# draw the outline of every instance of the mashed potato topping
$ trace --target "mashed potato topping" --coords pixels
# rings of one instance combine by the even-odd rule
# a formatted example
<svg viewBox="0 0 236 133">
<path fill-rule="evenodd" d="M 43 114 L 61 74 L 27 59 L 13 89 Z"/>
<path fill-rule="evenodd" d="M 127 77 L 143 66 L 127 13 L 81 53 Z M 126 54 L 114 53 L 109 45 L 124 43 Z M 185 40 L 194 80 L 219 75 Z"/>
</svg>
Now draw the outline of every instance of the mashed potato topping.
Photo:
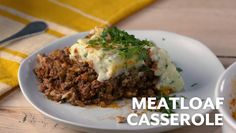
<svg viewBox="0 0 236 133">
<path fill-rule="evenodd" d="M 175 65 L 172 63 L 170 58 L 167 53 L 164 49 L 158 47 L 151 42 L 144 40 L 140 40 L 129 34 L 116 28 L 96 28 L 91 31 L 90 35 L 82 39 L 79 39 L 75 44 L 71 46 L 70 51 L 70 58 L 73 59 L 79 58 L 84 61 L 91 62 L 93 63 L 93 67 L 96 72 L 98 76 L 97 80 L 101 82 L 117 76 L 128 71 L 130 69 L 134 68 L 138 68 L 145 65 L 145 60 L 149 59 L 156 65 L 151 68 L 154 72 L 155 75 L 159 77 L 159 83 L 155 86 L 159 89 L 164 88 L 170 88 L 174 91 L 179 91 L 183 89 L 184 84 L 183 80 L 181 76 L 177 70 Z"/>
</svg>

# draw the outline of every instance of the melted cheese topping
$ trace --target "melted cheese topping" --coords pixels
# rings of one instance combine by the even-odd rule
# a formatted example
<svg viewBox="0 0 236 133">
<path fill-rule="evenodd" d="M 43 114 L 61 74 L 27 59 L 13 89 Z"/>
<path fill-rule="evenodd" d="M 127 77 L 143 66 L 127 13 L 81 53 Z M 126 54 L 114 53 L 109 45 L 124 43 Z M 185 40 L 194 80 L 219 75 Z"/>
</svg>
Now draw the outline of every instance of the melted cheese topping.
<svg viewBox="0 0 236 133">
<path fill-rule="evenodd" d="M 79 39 L 75 44 L 71 46 L 70 51 L 70 58 L 73 59 L 78 58 L 82 59 L 82 61 L 92 62 L 93 64 L 94 70 L 97 72 L 98 76 L 97 80 L 102 82 L 118 75 L 125 72 L 126 71 L 130 68 L 135 67 L 139 67 L 143 65 L 145 61 L 141 60 L 137 60 L 137 56 L 133 56 L 132 58 L 124 60 L 118 53 L 116 49 L 108 50 L 108 51 L 101 48 L 91 47 L 88 43 L 89 40 L 96 38 L 98 38 L 101 34 L 103 30 L 102 28 L 95 28 L 92 32 L 93 35 L 89 38 Z M 176 70 L 176 66 L 172 63 L 170 58 L 165 50 L 157 47 L 155 46 L 150 46 L 150 52 L 151 60 L 155 63 L 157 67 L 153 70 L 155 74 L 155 75 L 160 77 L 160 83 L 157 84 L 157 89 L 160 89 L 164 87 L 168 87 L 173 89 L 173 91 L 179 91 L 183 89 L 184 83 L 182 78 L 178 71 Z"/>
</svg>

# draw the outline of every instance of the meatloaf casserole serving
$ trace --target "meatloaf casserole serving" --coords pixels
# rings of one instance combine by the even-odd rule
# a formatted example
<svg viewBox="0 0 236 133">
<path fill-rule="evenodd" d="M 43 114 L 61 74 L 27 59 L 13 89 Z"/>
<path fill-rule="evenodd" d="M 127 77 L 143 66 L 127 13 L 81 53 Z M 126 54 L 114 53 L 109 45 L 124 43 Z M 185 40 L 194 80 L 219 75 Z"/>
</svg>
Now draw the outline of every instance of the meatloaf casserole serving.
<svg viewBox="0 0 236 133">
<path fill-rule="evenodd" d="M 110 27 L 100 28 L 96 27 L 84 38 L 79 40 L 70 47 L 67 47 L 61 50 L 57 50 L 53 51 L 47 55 L 43 54 L 38 54 L 37 59 L 38 63 L 34 71 L 40 83 L 40 90 L 50 99 L 59 102 L 66 102 L 75 105 L 81 106 L 95 104 L 95 105 L 104 106 L 108 105 L 114 101 L 122 98 L 141 97 L 166 95 L 183 90 L 184 83 L 182 78 L 175 65 L 171 60 L 167 52 L 163 49 L 156 46 L 153 42 L 146 40 L 141 40 L 132 35 L 115 27 Z"/>
</svg>

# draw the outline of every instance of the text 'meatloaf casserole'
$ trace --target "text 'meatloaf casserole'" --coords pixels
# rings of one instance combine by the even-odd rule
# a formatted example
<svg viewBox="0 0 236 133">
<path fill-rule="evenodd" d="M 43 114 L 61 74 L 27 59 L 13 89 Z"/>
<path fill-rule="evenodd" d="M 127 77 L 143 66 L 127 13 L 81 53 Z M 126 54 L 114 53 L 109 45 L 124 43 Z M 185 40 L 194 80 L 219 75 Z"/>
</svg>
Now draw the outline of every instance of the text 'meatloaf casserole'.
<svg viewBox="0 0 236 133">
<path fill-rule="evenodd" d="M 103 106 L 105 106 L 118 99 L 125 98 L 147 96 L 169 95 L 171 93 L 180 91 L 183 89 L 184 83 L 182 78 L 176 67 L 172 62 L 168 54 L 164 49 L 157 47 L 154 43 L 147 40 L 142 40 L 138 39 L 124 31 L 120 30 L 115 27 L 105 28 L 97 28 L 97 27 L 89 33 L 85 38 L 79 40 L 69 48 L 65 48 L 62 50 L 57 50 L 53 51 L 47 55 L 43 54 L 39 54 L 37 58 L 38 64 L 34 70 L 35 73 L 40 82 L 40 89 L 49 99 L 60 102 L 67 102 L 76 105 L 82 106 L 92 104 Z"/>
</svg>

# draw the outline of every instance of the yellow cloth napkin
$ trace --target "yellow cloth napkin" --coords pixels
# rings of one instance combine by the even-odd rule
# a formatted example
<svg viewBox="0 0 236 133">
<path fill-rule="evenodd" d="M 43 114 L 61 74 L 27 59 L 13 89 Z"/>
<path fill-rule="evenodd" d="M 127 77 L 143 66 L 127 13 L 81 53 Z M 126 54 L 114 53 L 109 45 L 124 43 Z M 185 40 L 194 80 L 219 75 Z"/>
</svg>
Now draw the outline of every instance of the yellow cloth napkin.
<svg viewBox="0 0 236 133">
<path fill-rule="evenodd" d="M 0 0 L 0 40 L 16 32 L 23 27 L 28 23 L 32 21 L 38 20 L 42 20 L 49 24 L 49 30 L 45 33 L 32 37 L 8 44 L 0 45 L 0 96 L 18 86 L 18 82 L 17 75 L 19 65 L 21 61 L 34 51 L 42 47 L 46 44 L 60 37 L 73 34 L 77 32 L 84 31 L 88 30 L 96 26 L 111 25 L 117 22 L 154 1 L 155 0 Z"/>
</svg>

